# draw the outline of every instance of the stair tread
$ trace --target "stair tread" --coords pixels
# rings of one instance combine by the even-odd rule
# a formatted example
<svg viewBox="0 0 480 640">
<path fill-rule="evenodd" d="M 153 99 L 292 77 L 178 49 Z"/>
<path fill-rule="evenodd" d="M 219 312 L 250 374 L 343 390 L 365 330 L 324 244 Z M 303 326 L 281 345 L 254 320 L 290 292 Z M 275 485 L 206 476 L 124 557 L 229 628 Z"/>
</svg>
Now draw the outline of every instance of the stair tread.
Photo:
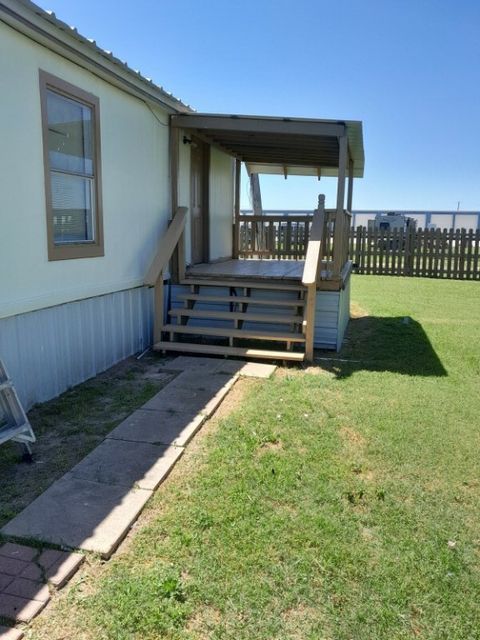
<svg viewBox="0 0 480 640">
<path fill-rule="evenodd" d="M 199 318 L 230 320 L 239 320 L 256 322 L 289 324 L 292 323 L 303 323 L 303 317 L 298 315 L 291 315 L 287 316 L 278 314 L 258 314 L 245 312 L 213 311 L 190 309 L 178 308 L 168 311 L 171 316 Z"/>
<path fill-rule="evenodd" d="M 280 360 L 290 360 L 300 362 L 304 360 L 305 354 L 301 352 L 280 351 L 235 347 L 187 343 L 160 341 L 153 346 L 154 350 L 163 351 L 174 351 L 196 353 L 207 353 L 219 355 L 227 355 L 252 358 Z"/>
<path fill-rule="evenodd" d="M 305 287 L 299 282 L 295 284 L 291 281 L 286 282 L 279 280 L 275 282 L 271 280 L 265 281 L 231 279 L 226 278 L 215 280 L 217 279 L 203 278 L 196 277 L 194 278 L 186 278 L 182 280 L 180 284 L 185 285 L 196 285 L 214 287 L 230 287 L 239 288 L 262 289 L 289 291 L 304 291 Z"/>
<path fill-rule="evenodd" d="M 266 306 L 285 306 L 300 307 L 305 306 L 305 300 L 297 300 L 291 299 L 287 300 L 275 299 L 259 298 L 248 296 L 233 296 L 227 295 L 225 296 L 205 295 L 201 294 L 180 294 L 176 296 L 177 299 L 204 302 L 210 302 L 227 303 L 231 302 L 252 304 Z"/>
<path fill-rule="evenodd" d="M 270 340 L 283 342 L 292 341 L 290 342 L 304 343 L 305 339 L 303 335 L 299 333 L 282 333 L 263 331 L 236 329 L 232 329 L 216 327 L 196 327 L 185 325 L 167 324 L 161 330 L 171 333 L 188 334 L 193 334 L 224 337 L 234 337 L 248 339 Z"/>
</svg>

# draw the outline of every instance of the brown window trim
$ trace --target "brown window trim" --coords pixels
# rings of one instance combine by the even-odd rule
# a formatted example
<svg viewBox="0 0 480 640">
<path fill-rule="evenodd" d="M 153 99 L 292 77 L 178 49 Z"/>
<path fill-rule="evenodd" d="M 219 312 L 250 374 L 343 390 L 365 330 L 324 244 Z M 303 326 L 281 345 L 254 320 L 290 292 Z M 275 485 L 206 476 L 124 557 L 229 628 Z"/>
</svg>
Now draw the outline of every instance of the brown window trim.
<svg viewBox="0 0 480 640">
<path fill-rule="evenodd" d="M 103 220 L 101 186 L 100 118 L 99 101 L 97 97 L 47 72 L 40 70 L 39 75 L 42 124 L 45 181 L 46 213 L 48 249 L 48 261 L 82 258 L 100 257 L 104 255 Z M 95 241 L 88 243 L 54 244 L 52 217 L 51 215 L 52 207 L 50 167 L 48 148 L 47 88 L 65 97 L 75 99 L 92 108 L 94 123 L 94 170 L 95 192 Z"/>
</svg>

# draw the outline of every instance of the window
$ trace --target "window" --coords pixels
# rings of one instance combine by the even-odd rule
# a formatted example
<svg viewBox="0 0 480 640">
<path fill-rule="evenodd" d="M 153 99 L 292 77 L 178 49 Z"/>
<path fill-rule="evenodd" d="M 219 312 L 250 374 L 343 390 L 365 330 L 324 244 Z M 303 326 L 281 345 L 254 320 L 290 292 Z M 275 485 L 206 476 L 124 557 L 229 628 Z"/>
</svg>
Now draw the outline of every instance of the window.
<svg viewBox="0 0 480 640">
<path fill-rule="evenodd" d="M 99 104 L 97 98 L 41 70 L 40 77 L 44 151 L 46 203 L 47 209 L 48 260 L 57 260 L 100 256 L 104 255 L 100 183 L 100 159 Z"/>
</svg>

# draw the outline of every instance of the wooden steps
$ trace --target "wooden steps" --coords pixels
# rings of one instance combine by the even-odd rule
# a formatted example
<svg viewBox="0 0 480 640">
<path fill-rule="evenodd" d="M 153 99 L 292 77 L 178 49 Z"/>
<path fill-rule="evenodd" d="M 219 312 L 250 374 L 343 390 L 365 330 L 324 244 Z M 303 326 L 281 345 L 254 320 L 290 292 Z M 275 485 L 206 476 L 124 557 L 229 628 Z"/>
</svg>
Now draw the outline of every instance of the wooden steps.
<svg viewBox="0 0 480 640">
<path fill-rule="evenodd" d="M 170 351 L 230 356 L 257 359 L 286 360 L 300 362 L 304 360 L 304 352 L 275 351 L 251 348 L 234 347 L 202 344 L 162 341 L 154 344 L 154 349 L 158 351 Z"/>
<path fill-rule="evenodd" d="M 162 339 L 154 345 L 154 350 L 212 354 L 248 358 L 303 362 L 305 355 L 305 337 L 303 333 L 304 326 L 305 290 L 301 283 L 248 279 L 239 280 L 204 278 L 188 278 L 182 281 L 183 291 L 172 293 L 173 308 L 167 312 L 171 320 L 162 326 Z M 261 342 L 276 343 L 275 348 L 270 349 Z M 234 295 L 237 290 L 240 295 Z"/>
<path fill-rule="evenodd" d="M 216 311 L 212 311 L 180 308 L 170 310 L 169 315 L 173 317 L 182 318 L 186 317 L 191 318 L 214 319 L 219 320 L 230 320 L 248 322 L 256 322 L 272 324 L 276 323 L 283 324 L 301 324 L 304 317 L 297 315 L 261 314 L 244 312 Z"/>
<path fill-rule="evenodd" d="M 241 339 L 246 339 L 261 340 L 283 342 L 293 342 L 303 344 L 305 341 L 304 335 L 297 333 L 285 333 L 238 329 L 234 329 L 215 327 L 192 326 L 175 324 L 172 324 L 163 326 L 163 330 L 171 334 L 180 334 L 199 335 L 225 337 L 233 337 Z"/>
<path fill-rule="evenodd" d="M 306 290 L 301 283 L 295 284 L 291 280 L 283 281 L 279 279 L 275 280 L 267 280 L 263 281 L 253 280 L 242 280 L 228 279 L 214 280 L 206 278 L 200 278 L 187 278 L 181 281 L 181 285 L 194 285 L 214 287 L 231 287 L 237 289 L 241 288 L 246 289 L 257 289 L 277 291 L 291 291 L 302 292 Z"/>
<path fill-rule="evenodd" d="M 279 306 L 296 307 L 301 308 L 305 306 L 305 300 L 299 299 L 288 299 L 288 300 L 277 298 L 273 299 L 263 298 L 259 298 L 248 296 L 238 296 L 232 295 L 224 296 L 192 294 L 181 294 L 176 297 L 180 300 L 196 302 L 196 301 L 222 304 L 226 303 L 249 304 L 263 306 Z"/>
</svg>

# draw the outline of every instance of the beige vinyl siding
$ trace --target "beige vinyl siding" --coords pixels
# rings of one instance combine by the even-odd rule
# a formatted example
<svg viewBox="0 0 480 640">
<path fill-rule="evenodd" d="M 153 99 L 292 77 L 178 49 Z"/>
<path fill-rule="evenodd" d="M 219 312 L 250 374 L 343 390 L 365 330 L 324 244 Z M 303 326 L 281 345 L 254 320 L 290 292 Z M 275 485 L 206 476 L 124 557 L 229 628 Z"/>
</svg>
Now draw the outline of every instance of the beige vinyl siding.
<svg viewBox="0 0 480 640">
<path fill-rule="evenodd" d="M 0 278 L 0 318 L 140 285 L 170 215 L 170 196 L 168 150 L 168 114 L 159 108 L 150 109 L 144 102 L 127 94 L 15 31 L 0 22 L 0 119 L 1 137 L 0 156 L 2 233 L 0 237 L 1 270 L 9 276 Z M 48 262 L 43 152 L 39 82 L 40 68 L 98 97 L 101 117 L 101 129 L 104 242 L 104 257 Z"/>
</svg>

